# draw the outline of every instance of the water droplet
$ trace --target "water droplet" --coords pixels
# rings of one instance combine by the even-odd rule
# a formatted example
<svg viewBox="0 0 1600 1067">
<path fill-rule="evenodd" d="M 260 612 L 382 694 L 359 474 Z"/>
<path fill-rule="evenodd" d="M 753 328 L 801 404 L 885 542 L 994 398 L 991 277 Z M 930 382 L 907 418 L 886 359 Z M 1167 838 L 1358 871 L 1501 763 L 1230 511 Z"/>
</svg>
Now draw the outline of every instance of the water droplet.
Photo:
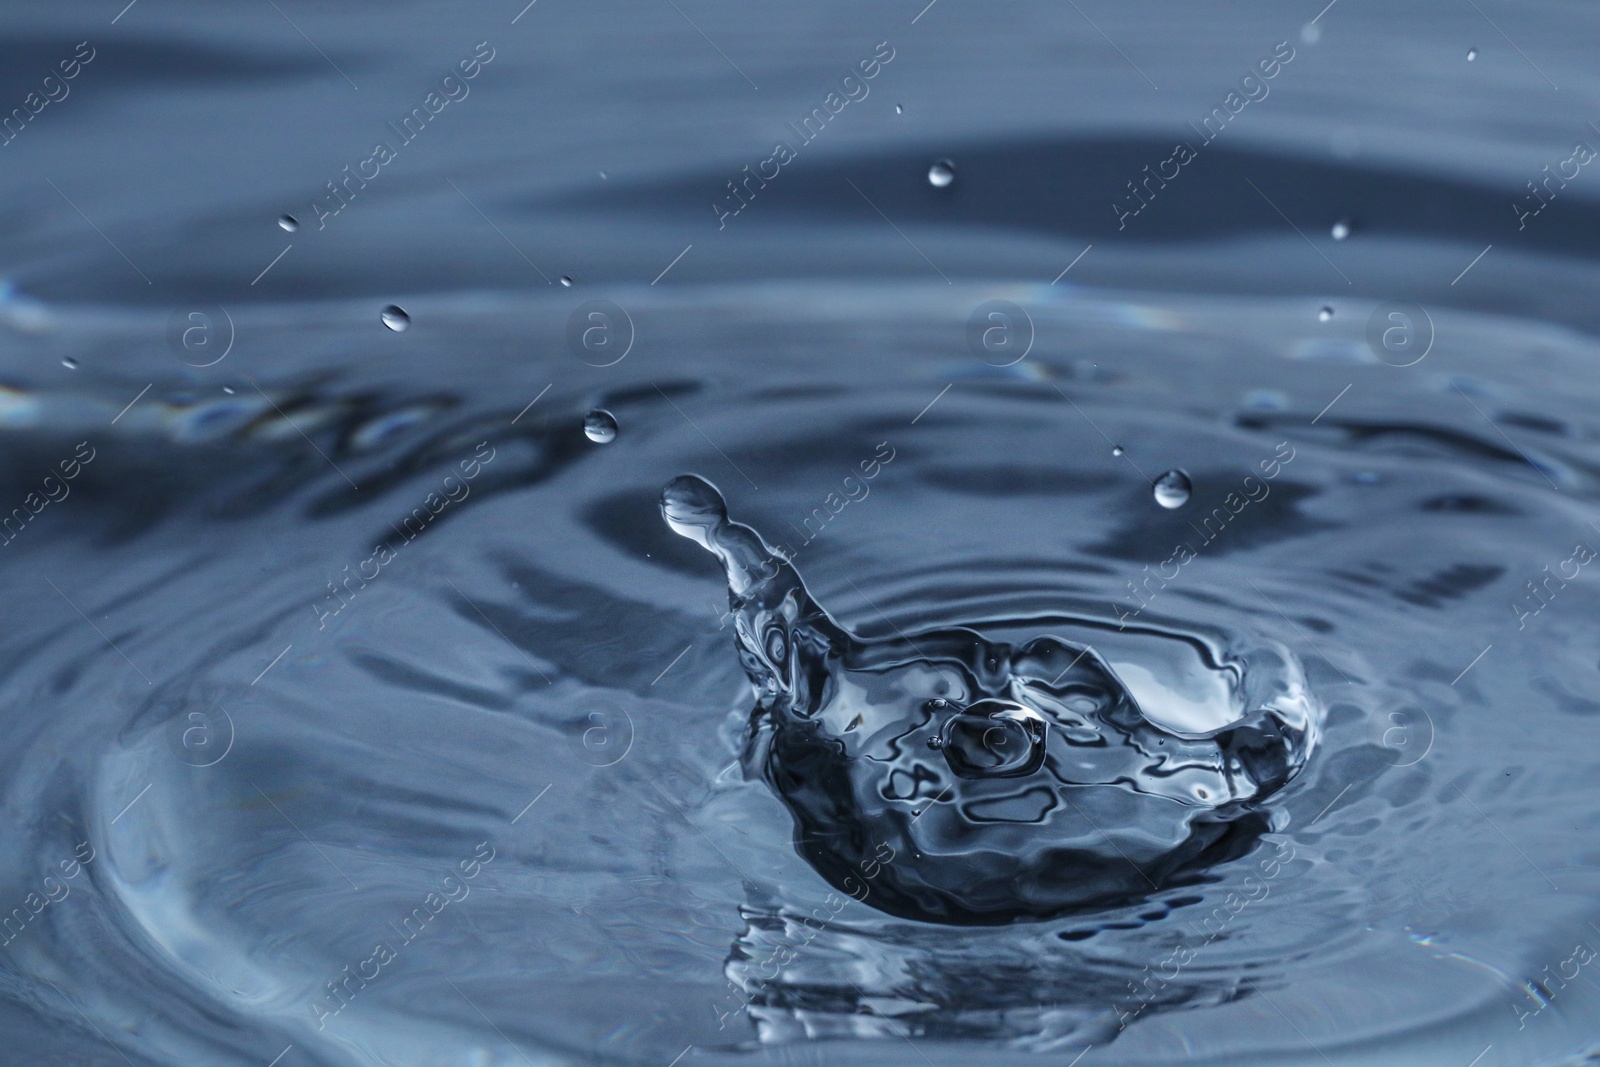
<svg viewBox="0 0 1600 1067">
<path fill-rule="evenodd" d="M 383 325 L 396 332 L 402 332 L 410 327 L 410 318 L 407 312 L 397 305 L 388 305 L 382 311 L 380 317 Z"/>
<path fill-rule="evenodd" d="M 937 188 L 944 188 L 951 185 L 955 177 L 955 171 L 953 163 L 947 159 L 942 159 L 933 163 L 928 172 L 928 180 L 931 185 Z"/>
<path fill-rule="evenodd" d="M 608 173 L 602 170 L 598 172 L 600 180 L 608 180 Z"/>
<path fill-rule="evenodd" d="M 1318 315 L 1319 321 L 1326 322 L 1330 320 L 1333 316 L 1333 308 L 1325 306 L 1320 309 Z"/>
<path fill-rule="evenodd" d="M 1351 231 L 1351 225 L 1349 219 L 1342 219 L 1333 224 L 1331 231 L 1331 235 L 1334 240 L 1341 241 L 1346 239 L 1349 235 Z"/>
<path fill-rule="evenodd" d="M 300 223 L 292 215 L 284 214 L 278 219 L 278 224 L 284 231 L 292 233 L 298 230 Z"/>
<path fill-rule="evenodd" d="M 903 114 L 903 107 L 899 104 L 895 104 L 895 113 L 898 115 Z"/>
<path fill-rule="evenodd" d="M 570 276 L 562 276 L 560 279 L 560 284 L 564 287 L 572 287 L 573 282 Z"/>
<path fill-rule="evenodd" d="M 602 409 L 595 409 L 586 415 L 584 421 L 584 432 L 590 441 L 603 444 L 613 441 L 617 437 L 618 427 L 616 419 L 608 412 Z"/>
<path fill-rule="evenodd" d="M 1112 455 L 1116 457 L 1120 457 L 1124 455 L 1125 450 L 1122 446 L 1118 445 L 1113 447 L 1112 451 Z"/>
<path fill-rule="evenodd" d="M 233 387 L 229 386 L 223 386 L 222 389 L 225 394 L 230 395 L 234 395 L 235 391 Z"/>
<path fill-rule="evenodd" d="M 77 369 L 79 365 L 78 361 L 74 358 L 70 357 L 64 357 L 61 361 L 62 365 L 68 369 Z"/>
<path fill-rule="evenodd" d="M 1478 52 L 1477 48 L 1469 48 L 1467 55 L 1467 61 L 1473 61 L 1477 58 Z"/>
<path fill-rule="evenodd" d="M 1192 490 L 1192 482 L 1183 470 L 1174 469 L 1163 474 L 1155 481 L 1153 489 L 1155 501 L 1163 508 L 1174 509 L 1181 507 L 1189 501 Z"/>
</svg>

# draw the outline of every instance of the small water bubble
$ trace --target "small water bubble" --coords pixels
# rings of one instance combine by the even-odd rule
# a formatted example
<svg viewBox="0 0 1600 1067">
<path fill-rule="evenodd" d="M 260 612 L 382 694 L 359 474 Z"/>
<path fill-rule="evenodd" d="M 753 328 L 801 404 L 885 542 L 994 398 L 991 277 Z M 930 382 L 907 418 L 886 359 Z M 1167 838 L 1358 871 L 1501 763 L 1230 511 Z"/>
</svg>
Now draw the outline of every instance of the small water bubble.
<svg viewBox="0 0 1600 1067">
<path fill-rule="evenodd" d="M 1478 52 L 1477 48 L 1469 48 L 1467 55 L 1467 61 L 1473 61 L 1477 58 Z"/>
<path fill-rule="evenodd" d="M 1123 447 L 1119 445 L 1112 447 L 1112 455 L 1115 457 L 1120 457 L 1124 455 L 1125 451 Z"/>
<path fill-rule="evenodd" d="M 1172 469 L 1161 475 L 1155 482 L 1153 488 L 1154 499 L 1162 508 L 1175 509 L 1184 505 L 1189 501 L 1192 491 L 1192 484 L 1186 473 L 1178 469 Z"/>
<path fill-rule="evenodd" d="M 1331 307 L 1325 306 L 1320 309 L 1318 315 L 1319 321 L 1326 322 L 1332 319 L 1334 313 Z"/>
<path fill-rule="evenodd" d="M 407 312 L 397 305 L 388 305 L 382 311 L 380 317 L 383 325 L 396 332 L 402 332 L 410 327 L 410 318 Z"/>
<path fill-rule="evenodd" d="M 895 113 L 898 115 L 903 114 L 903 107 L 899 104 L 895 104 Z"/>
<path fill-rule="evenodd" d="M 79 365 L 78 361 L 72 357 L 64 357 L 61 361 L 62 365 L 68 369 L 77 369 Z"/>
<path fill-rule="evenodd" d="M 284 214 L 278 219 L 278 224 L 282 230 L 292 233 L 297 231 L 300 224 L 296 218 L 288 214 Z"/>
<path fill-rule="evenodd" d="M 1343 241 L 1350 235 L 1351 229 L 1351 225 L 1349 219 L 1341 219 L 1333 224 L 1331 231 L 1332 238 L 1337 241 Z"/>
<path fill-rule="evenodd" d="M 562 276 L 560 279 L 561 286 L 566 287 L 572 287 L 573 281 L 570 276 Z"/>
<path fill-rule="evenodd" d="M 947 159 L 942 159 L 933 163 L 928 172 L 928 182 L 936 188 L 944 188 L 951 185 L 955 177 L 955 171 L 953 163 Z"/>
<path fill-rule="evenodd" d="M 596 409 L 589 412 L 584 418 L 584 434 L 593 442 L 604 444 L 612 441 L 617 437 L 618 423 L 612 414 L 602 409 Z"/>
</svg>

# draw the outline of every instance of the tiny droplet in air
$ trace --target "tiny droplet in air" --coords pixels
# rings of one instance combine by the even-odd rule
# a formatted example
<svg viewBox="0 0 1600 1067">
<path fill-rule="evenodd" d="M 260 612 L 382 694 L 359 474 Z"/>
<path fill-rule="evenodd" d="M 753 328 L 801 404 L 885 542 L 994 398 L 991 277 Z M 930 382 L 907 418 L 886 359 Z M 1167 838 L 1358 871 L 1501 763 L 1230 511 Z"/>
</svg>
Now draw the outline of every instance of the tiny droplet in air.
<svg viewBox="0 0 1600 1067">
<path fill-rule="evenodd" d="M 608 180 L 608 173 L 602 170 L 598 172 L 599 178 L 602 180 Z"/>
<path fill-rule="evenodd" d="M 937 188 L 944 188 L 951 185 L 955 177 L 955 171 L 953 163 L 946 158 L 933 163 L 928 172 L 928 180 L 931 185 Z"/>
<path fill-rule="evenodd" d="M 1112 454 L 1115 457 L 1123 456 L 1125 451 L 1123 447 L 1119 445 L 1113 447 Z"/>
<path fill-rule="evenodd" d="M 570 276 L 562 276 L 560 279 L 560 284 L 564 287 L 572 287 L 573 282 Z"/>
<path fill-rule="evenodd" d="M 1189 501 L 1192 490 L 1192 485 L 1188 476 L 1181 470 L 1174 469 L 1163 474 L 1155 481 L 1153 489 L 1155 501 L 1163 508 L 1174 509 L 1181 507 Z"/>
<path fill-rule="evenodd" d="M 77 369 L 79 365 L 78 361 L 72 357 L 64 357 L 61 361 L 62 365 L 68 369 Z"/>
<path fill-rule="evenodd" d="M 1346 219 L 1342 219 L 1333 224 L 1331 231 L 1331 235 L 1334 240 L 1342 241 L 1348 237 L 1351 231 L 1350 221 Z"/>
<path fill-rule="evenodd" d="M 284 231 L 292 233 L 297 231 L 299 227 L 299 221 L 291 215 L 285 214 L 278 219 L 278 224 Z"/>
<path fill-rule="evenodd" d="M 1473 61 L 1477 58 L 1478 52 L 1477 48 L 1469 48 L 1467 55 L 1467 61 Z"/>
<path fill-rule="evenodd" d="M 602 409 L 596 409 L 589 412 L 584 418 L 584 432 L 590 441 L 603 444 L 609 443 L 617 437 L 618 423 L 612 414 Z"/>
<path fill-rule="evenodd" d="M 1319 321 L 1327 322 L 1333 317 L 1333 308 L 1325 306 L 1320 309 L 1318 315 Z"/>
<path fill-rule="evenodd" d="M 898 115 L 903 113 L 903 107 L 899 104 L 895 104 L 895 113 Z"/>
<path fill-rule="evenodd" d="M 229 386 L 223 386 L 222 389 L 225 394 L 230 395 L 234 395 L 235 391 L 233 387 Z"/>
<path fill-rule="evenodd" d="M 388 305 L 382 311 L 380 317 L 383 325 L 396 332 L 404 332 L 410 325 L 410 318 L 407 312 L 397 305 Z"/>
</svg>

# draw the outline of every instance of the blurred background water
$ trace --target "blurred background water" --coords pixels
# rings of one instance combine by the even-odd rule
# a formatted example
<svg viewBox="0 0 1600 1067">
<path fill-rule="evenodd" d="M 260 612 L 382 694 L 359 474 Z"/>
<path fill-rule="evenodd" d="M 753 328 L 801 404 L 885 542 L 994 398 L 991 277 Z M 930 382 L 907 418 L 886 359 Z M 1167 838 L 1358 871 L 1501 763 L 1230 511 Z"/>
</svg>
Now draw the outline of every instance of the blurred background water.
<svg viewBox="0 0 1600 1067">
<path fill-rule="evenodd" d="M 0 643 L 6 735 L 0 858 L 0 1060 L 29 1064 L 252 1065 L 1203 1063 L 1555 1064 L 1600 1050 L 1600 847 L 1592 772 L 1600 709 L 1592 545 L 1600 542 L 1596 281 L 1600 79 L 1590 58 L 1600 13 L 1571 3 L 1199 4 L 729 4 L 232 4 L 115 1 L 14 7 L 0 17 L 0 161 L 9 194 L 0 227 L 0 572 L 13 614 Z M 967 624 L 1092 642 L 1153 717 L 1210 730 L 1248 709 L 1195 663 L 1243 664 L 1266 642 L 1300 661 L 1322 735 L 1303 772 L 1259 808 L 1267 827 L 1247 852 L 1120 907 L 995 927 L 935 926 L 842 898 L 796 853 L 788 811 L 738 764 L 752 694 L 736 656 L 721 569 L 660 521 L 660 487 L 686 471 L 714 480 L 737 516 L 788 547 L 821 604 L 869 638 Z M 1152 485 L 1171 469 L 1190 483 L 1177 508 Z M 1270 492 L 1241 506 L 1238 495 L 1275 460 Z M 888 455 L 864 492 L 861 463 Z"/>
</svg>

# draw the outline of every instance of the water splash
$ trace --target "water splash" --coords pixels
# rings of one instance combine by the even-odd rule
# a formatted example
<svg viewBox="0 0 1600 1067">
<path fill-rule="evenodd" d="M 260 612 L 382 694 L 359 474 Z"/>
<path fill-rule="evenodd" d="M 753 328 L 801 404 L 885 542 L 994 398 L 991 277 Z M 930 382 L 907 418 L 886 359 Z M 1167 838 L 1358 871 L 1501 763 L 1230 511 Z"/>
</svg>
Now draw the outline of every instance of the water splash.
<svg viewBox="0 0 1600 1067">
<path fill-rule="evenodd" d="M 712 552 L 725 567 L 739 659 L 757 695 L 744 755 L 747 773 L 761 776 L 790 809 L 798 852 L 832 885 L 893 915 L 946 924 L 991 925 L 1120 906 L 1245 852 L 1270 822 L 1258 803 L 1284 786 L 1304 764 L 1317 736 L 1317 717 L 1293 661 L 1283 652 L 1273 694 L 1219 730 L 1181 733 L 1148 719 L 1129 690 L 1094 649 L 1040 634 L 1020 645 L 991 641 L 974 629 L 948 628 L 869 641 L 852 634 L 813 600 L 794 566 L 750 527 L 729 520 L 724 498 L 709 481 L 686 474 L 664 489 L 660 508 L 670 528 Z"/>
</svg>

